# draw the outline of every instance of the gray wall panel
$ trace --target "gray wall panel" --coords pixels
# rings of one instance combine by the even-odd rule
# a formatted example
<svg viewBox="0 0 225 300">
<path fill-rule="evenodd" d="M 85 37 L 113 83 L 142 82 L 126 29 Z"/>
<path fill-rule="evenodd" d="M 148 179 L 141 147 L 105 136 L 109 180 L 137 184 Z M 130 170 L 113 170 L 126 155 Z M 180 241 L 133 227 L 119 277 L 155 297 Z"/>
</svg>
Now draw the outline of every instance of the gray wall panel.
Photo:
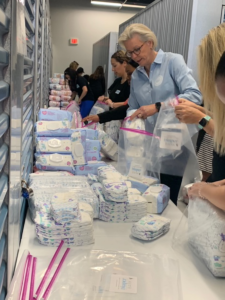
<svg viewBox="0 0 225 300">
<path fill-rule="evenodd" d="M 128 25 L 135 23 L 142 23 L 149 27 L 156 35 L 158 39 L 158 45 L 157 49 L 162 49 L 163 51 L 172 52 L 178 53 L 183 55 L 185 60 L 187 61 L 189 41 L 192 12 L 193 0 L 160 0 L 150 5 L 132 18 L 125 22 L 119 26 L 119 34 L 121 34 Z"/>
</svg>

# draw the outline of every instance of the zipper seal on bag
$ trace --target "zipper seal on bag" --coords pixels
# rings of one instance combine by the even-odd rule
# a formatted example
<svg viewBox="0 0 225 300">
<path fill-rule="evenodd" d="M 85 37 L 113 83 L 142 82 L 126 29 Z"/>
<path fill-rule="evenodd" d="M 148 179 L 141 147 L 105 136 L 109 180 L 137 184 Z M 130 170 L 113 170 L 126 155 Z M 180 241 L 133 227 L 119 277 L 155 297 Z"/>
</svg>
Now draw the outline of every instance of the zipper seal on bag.
<svg viewBox="0 0 225 300">
<path fill-rule="evenodd" d="M 130 132 L 137 133 L 149 136 L 154 137 L 158 139 L 159 139 L 161 138 L 157 136 L 144 130 L 134 129 L 127 128 L 121 127 L 120 126 L 120 130 L 128 131 Z"/>
<path fill-rule="evenodd" d="M 86 125 L 82 125 L 82 129 L 83 128 L 90 126 L 94 124 L 96 125 L 96 124 L 95 122 L 91 122 Z M 95 125 L 95 130 L 96 128 L 96 127 Z"/>
<path fill-rule="evenodd" d="M 30 253 L 28 253 L 25 264 L 23 273 L 22 277 L 23 277 L 21 284 L 20 292 L 20 296 L 19 299 L 21 299 L 23 291 L 23 287 L 24 285 L 26 272 L 28 264 L 28 260 Z"/>
</svg>

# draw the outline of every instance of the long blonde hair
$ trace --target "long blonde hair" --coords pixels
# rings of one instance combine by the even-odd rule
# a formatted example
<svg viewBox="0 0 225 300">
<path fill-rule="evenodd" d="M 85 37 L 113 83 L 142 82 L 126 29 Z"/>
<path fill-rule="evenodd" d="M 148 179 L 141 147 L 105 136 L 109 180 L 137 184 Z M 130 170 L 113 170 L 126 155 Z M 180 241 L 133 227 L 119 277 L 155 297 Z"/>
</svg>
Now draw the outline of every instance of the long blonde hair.
<svg viewBox="0 0 225 300">
<path fill-rule="evenodd" d="M 225 23 L 212 29 L 209 32 L 203 39 L 199 47 L 199 59 L 198 57 L 199 65 L 199 72 L 201 91 L 203 95 L 204 102 L 205 108 L 212 112 L 215 126 L 214 133 L 214 144 L 216 152 L 222 155 L 225 155 L 225 107 L 216 94 L 215 83 L 215 74 L 218 63 L 221 57 L 225 50 Z"/>
<path fill-rule="evenodd" d="M 139 23 L 134 23 L 136 24 L 132 24 L 125 28 L 125 29 L 121 35 L 120 36 L 118 42 L 122 48 L 126 48 L 124 46 L 124 42 L 132 38 L 135 34 L 139 35 L 141 41 L 142 40 L 143 42 L 152 41 L 153 43 L 153 47 L 156 48 L 157 46 L 157 38 L 153 31 L 149 30 L 151 29 L 149 28 L 143 24 Z"/>
</svg>

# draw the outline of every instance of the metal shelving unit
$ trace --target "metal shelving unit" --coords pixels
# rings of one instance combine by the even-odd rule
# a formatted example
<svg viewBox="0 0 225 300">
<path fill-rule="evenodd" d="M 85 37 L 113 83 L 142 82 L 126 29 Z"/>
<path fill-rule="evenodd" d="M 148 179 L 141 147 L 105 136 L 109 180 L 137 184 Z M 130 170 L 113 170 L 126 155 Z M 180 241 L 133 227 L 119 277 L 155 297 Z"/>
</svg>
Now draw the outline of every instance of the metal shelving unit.
<svg viewBox="0 0 225 300">
<path fill-rule="evenodd" d="M 5 36 L 9 31 L 8 49 L 0 44 L 0 64 L 2 75 L 0 78 L 0 105 L 3 103 L 2 107 L 8 107 L 8 111 L 0 110 L 0 139 L 2 139 L 0 146 L 0 168 L 1 172 L 0 183 L 0 205 L 2 202 L 2 207 L 0 211 L 0 293 L 2 277 L 6 289 L 6 282 L 3 275 L 7 272 L 7 285 L 9 285 L 13 275 L 23 229 L 24 222 L 27 209 L 27 202 L 22 196 L 22 189 L 21 180 L 27 181 L 33 167 L 34 127 L 39 109 L 45 104 L 48 97 L 47 87 L 50 69 L 49 64 L 50 50 L 48 45 L 51 44 L 49 32 L 50 25 L 49 14 L 49 0 L 23 0 L 19 1 L 9 0 L 0 0 L 0 32 Z M 1 262 L 1 249 L 8 243 L 8 251 L 5 259 Z M 4 102 L 8 103 L 9 91 L 9 85 L 11 92 L 11 103 L 7 106 Z M 4 138 L 10 126 L 10 131 L 8 135 L 8 143 L 4 143 Z M 6 2 L 8 3 L 10 19 L 5 12 Z M 8 230 L 3 230 L 6 226 L 3 221 L 7 218 L 8 213 Z M 9 176 L 5 171 L 5 166 L 9 160 L 8 166 Z M 10 61 L 8 73 L 4 71 Z M 5 293 L 3 289 L 3 296 L 0 294 L 0 299 L 4 299 Z M 8 194 L 8 182 L 10 182 L 10 189 Z M 11 18 L 11 30 L 8 26 Z M 5 81 L 3 74 L 8 77 Z M 5 260 L 9 260 L 6 266 Z M 11 145 L 9 150 L 8 144 Z"/>
</svg>

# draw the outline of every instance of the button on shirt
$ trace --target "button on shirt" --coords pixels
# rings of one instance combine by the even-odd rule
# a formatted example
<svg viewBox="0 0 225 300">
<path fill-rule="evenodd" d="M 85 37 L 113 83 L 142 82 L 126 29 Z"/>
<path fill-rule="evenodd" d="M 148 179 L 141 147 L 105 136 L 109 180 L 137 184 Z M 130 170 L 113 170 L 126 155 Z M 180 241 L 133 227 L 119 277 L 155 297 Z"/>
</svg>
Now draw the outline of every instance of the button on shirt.
<svg viewBox="0 0 225 300">
<path fill-rule="evenodd" d="M 178 54 L 165 52 L 160 49 L 154 61 L 151 66 L 149 77 L 143 67 L 139 66 L 132 75 L 131 86 L 129 101 L 129 110 L 141 108 L 139 107 L 152 104 L 159 102 L 164 102 L 169 99 L 172 99 L 177 96 L 191 101 L 200 105 L 202 102 L 202 96 L 199 90 L 196 82 L 192 76 L 192 72 L 187 66 L 182 56 Z M 148 125 L 147 126 L 148 130 L 152 131 L 154 128 L 158 114 L 148 117 Z"/>
</svg>

